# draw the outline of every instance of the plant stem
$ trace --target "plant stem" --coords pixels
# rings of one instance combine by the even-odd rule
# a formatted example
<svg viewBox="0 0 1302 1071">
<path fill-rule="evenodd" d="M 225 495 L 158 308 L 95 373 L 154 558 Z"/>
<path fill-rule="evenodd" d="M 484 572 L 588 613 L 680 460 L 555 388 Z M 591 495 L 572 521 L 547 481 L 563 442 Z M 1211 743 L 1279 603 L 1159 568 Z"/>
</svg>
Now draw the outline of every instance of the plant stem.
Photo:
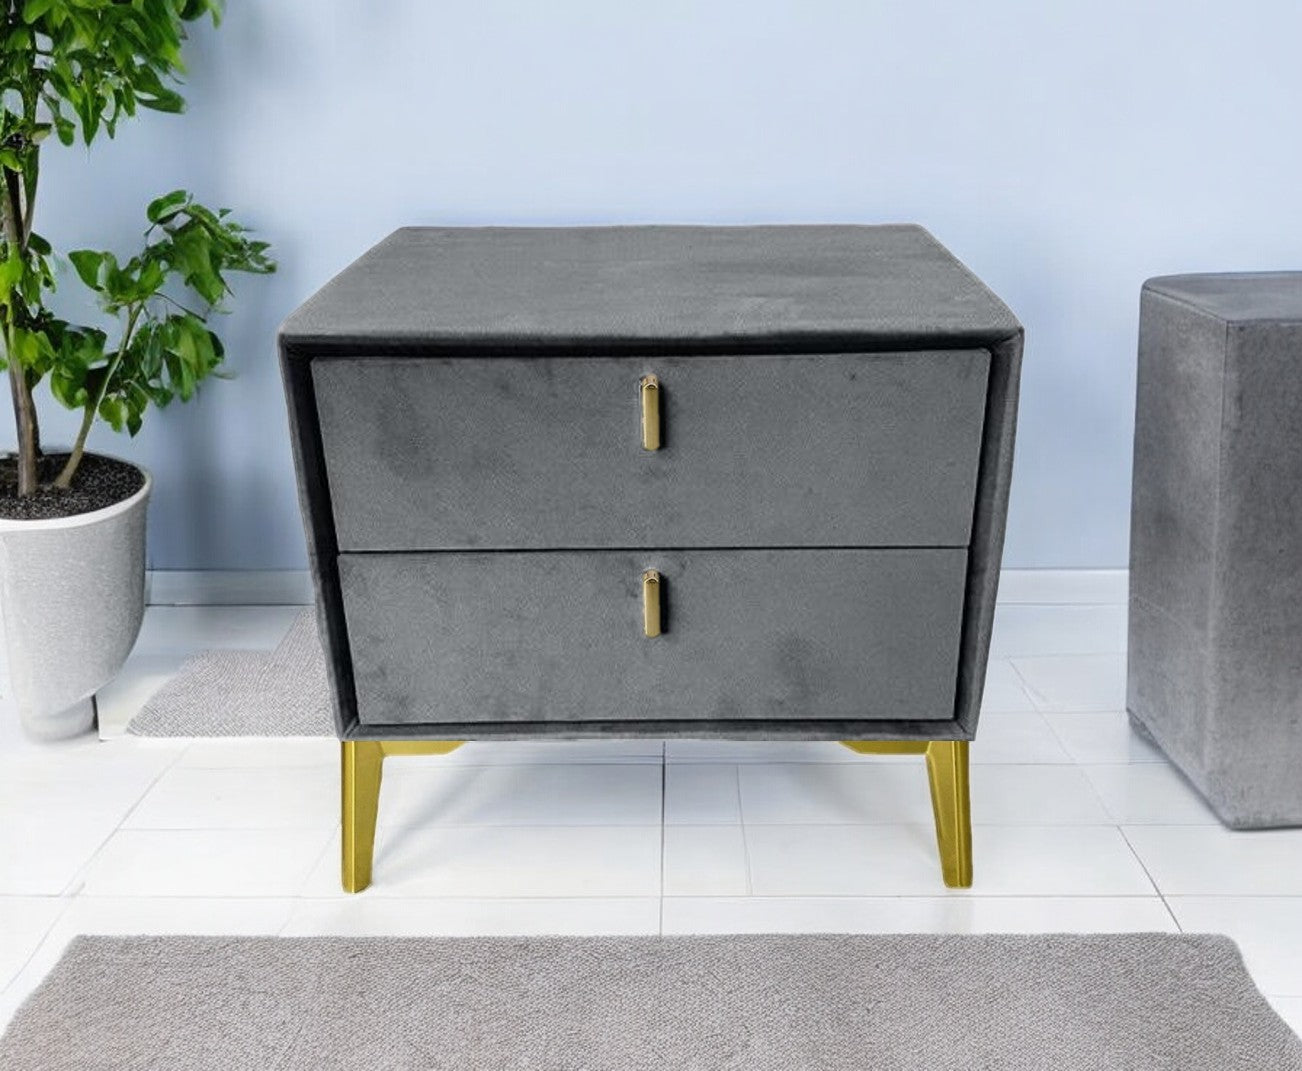
<svg viewBox="0 0 1302 1071">
<path fill-rule="evenodd" d="M 25 250 L 27 230 L 24 220 L 21 185 L 21 177 L 18 172 L 5 167 L 4 171 L 8 209 L 6 224 L 6 240 L 13 243 L 19 250 Z"/>
<path fill-rule="evenodd" d="M 65 490 L 70 488 L 71 482 L 81 461 L 86 441 L 93 424 L 96 412 L 96 406 L 88 404 L 84 409 L 82 421 L 72 451 L 55 481 L 53 486 Z"/>
<path fill-rule="evenodd" d="M 35 405 L 34 396 L 30 414 L 33 453 L 38 462 L 43 455 L 41 443 L 39 412 Z M 35 384 L 30 377 L 27 382 L 29 397 L 31 397 Z"/>
<path fill-rule="evenodd" d="M 11 358 L 9 365 L 9 376 L 18 440 L 18 495 L 25 496 L 33 494 L 38 486 L 36 460 L 37 450 L 35 434 L 36 423 L 33 399 L 22 368 Z"/>
<path fill-rule="evenodd" d="M 33 153 L 33 159 L 25 183 L 23 243 L 26 244 L 31 235 L 39 173 L 39 153 Z"/>
<path fill-rule="evenodd" d="M 60 473 L 54 482 L 54 486 L 64 490 L 68 489 L 82 459 L 86 441 L 101 403 L 106 394 L 113 376 L 122 360 L 130 341 L 138 318 L 142 310 L 143 305 L 135 305 L 130 311 L 120 345 L 108 365 L 99 391 L 94 399 L 90 400 L 85 408 L 78 434 L 71 452 Z"/>
<path fill-rule="evenodd" d="M 17 436 L 18 456 L 18 493 L 20 497 L 32 495 L 38 489 L 37 460 L 39 445 L 34 401 L 25 370 L 17 360 L 13 343 L 17 317 L 18 295 L 12 291 L 5 296 L 4 317 L 4 337 Z M 5 169 L 4 233 L 6 242 L 13 249 L 24 249 L 24 232 L 18 173 Z"/>
<path fill-rule="evenodd" d="M 26 252 L 32 230 L 36 195 L 40 168 L 40 156 L 39 145 L 32 149 L 22 176 L 21 189 L 21 247 Z M 32 390 L 40 376 L 25 377 L 30 405 L 31 453 L 37 461 L 42 455 L 39 416 L 32 398 Z M 25 116 L 30 121 L 35 121 L 39 100 L 39 96 L 30 83 L 23 95 Z"/>
</svg>

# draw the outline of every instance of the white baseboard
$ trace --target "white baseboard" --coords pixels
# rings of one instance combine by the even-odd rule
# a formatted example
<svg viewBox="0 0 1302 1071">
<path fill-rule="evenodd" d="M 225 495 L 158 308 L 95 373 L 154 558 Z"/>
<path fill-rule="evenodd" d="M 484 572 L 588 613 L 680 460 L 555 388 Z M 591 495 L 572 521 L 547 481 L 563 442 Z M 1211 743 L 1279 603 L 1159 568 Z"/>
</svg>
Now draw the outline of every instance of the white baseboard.
<svg viewBox="0 0 1302 1071">
<path fill-rule="evenodd" d="M 151 605 L 310 605 L 315 597 L 307 570 L 261 571 L 166 571 L 150 571 L 147 575 L 146 600 Z M 1001 574 L 999 602 L 1009 604 L 1124 604 L 1127 600 L 1127 571 L 1123 569 L 1078 569 L 1074 570 L 1026 569 L 1004 569 Z"/>
<path fill-rule="evenodd" d="M 310 605 L 315 596 L 309 574 L 306 570 L 263 571 L 259 570 L 182 571 L 177 570 L 150 570 L 146 577 L 146 603 L 153 605 Z"/>
<path fill-rule="evenodd" d="M 1004 569 L 1001 573 L 998 601 L 1002 604 L 1125 604 L 1128 600 L 1128 569 Z"/>
</svg>

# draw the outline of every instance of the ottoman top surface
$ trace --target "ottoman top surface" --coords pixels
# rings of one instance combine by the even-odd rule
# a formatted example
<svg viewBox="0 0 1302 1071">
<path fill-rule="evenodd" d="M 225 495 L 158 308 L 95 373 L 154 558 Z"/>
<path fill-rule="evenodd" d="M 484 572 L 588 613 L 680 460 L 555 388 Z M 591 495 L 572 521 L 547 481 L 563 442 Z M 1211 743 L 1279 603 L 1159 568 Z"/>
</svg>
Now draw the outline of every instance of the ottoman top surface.
<svg viewBox="0 0 1302 1071">
<path fill-rule="evenodd" d="M 1295 321 L 1302 322 L 1302 272 L 1242 272 L 1173 275 L 1149 279 L 1144 285 L 1144 289 L 1182 302 L 1228 322 Z"/>
<path fill-rule="evenodd" d="M 926 230 L 914 225 L 852 226 L 793 225 L 744 227 L 655 226 L 546 228 L 403 228 L 391 234 L 323 287 L 284 322 L 280 339 L 290 357 L 297 346 L 378 348 L 429 345 L 572 347 L 582 349 L 676 342 L 881 347 L 889 343 L 997 342 L 1018 334 L 1020 326 L 1008 308 Z"/>
</svg>

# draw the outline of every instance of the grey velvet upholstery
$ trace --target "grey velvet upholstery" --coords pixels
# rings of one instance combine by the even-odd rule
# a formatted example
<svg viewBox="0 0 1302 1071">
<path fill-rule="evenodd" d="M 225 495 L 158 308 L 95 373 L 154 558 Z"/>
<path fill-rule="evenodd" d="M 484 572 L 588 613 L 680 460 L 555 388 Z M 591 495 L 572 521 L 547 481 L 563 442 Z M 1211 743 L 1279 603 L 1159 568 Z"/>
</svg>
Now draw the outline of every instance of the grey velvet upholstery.
<svg viewBox="0 0 1302 1071">
<path fill-rule="evenodd" d="M 1021 328 L 1005 306 L 932 237 L 919 227 L 410 228 L 395 232 L 305 303 L 281 328 L 280 345 L 303 508 L 341 735 L 347 738 L 634 734 L 756 737 L 970 739 L 976 730 L 1004 529 L 1022 346 Z M 464 673 L 448 694 L 467 721 L 443 721 L 435 694 L 401 703 L 398 693 L 437 685 L 413 660 L 463 641 L 439 632 L 418 596 L 436 575 L 454 579 L 468 549 L 545 555 L 588 548 L 585 576 L 602 574 L 599 550 L 652 550 L 723 578 L 742 548 L 795 556 L 815 547 L 865 551 L 855 562 L 898 561 L 900 572 L 862 565 L 840 595 L 826 576 L 823 606 L 864 630 L 868 615 L 851 596 L 887 595 L 856 644 L 823 629 L 830 651 L 859 649 L 858 661 L 796 701 L 826 651 L 792 657 L 793 643 L 820 625 L 794 585 L 775 584 L 792 627 L 767 639 L 767 656 L 749 690 L 702 693 L 705 663 L 680 667 L 703 701 L 670 690 L 644 721 L 600 710 L 631 691 L 579 663 L 569 694 L 554 684 L 556 662 L 516 647 L 553 692 L 546 722 L 520 720 L 519 711 L 540 711 L 526 683 Z M 636 381 L 645 371 L 664 375 L 666 448 L 645 457 L 635 443 Z M 405 583 L 392 562 L 364 567 L 363 557 L 429 550 Z M 483 620 L 512 612 L 501 590 L 481 586 Z M 731 590 L 704 620 L 722 620 L 754 597 Z M 916 640 L 910 657 L 884 659 L 892 628 Z M 359 693 L 391 711 L 389 721 L 359 720 Z M 966 565 L 925 576 L 923 549 Z M 403 600 L 420 621 L 384 620 L 383 602 Z M 618 644 L 606 634 L 590 661 L 607 668 Z M 541 391 L 536 420 L 525 415 Z"/>
<path fill-rule="evenodd" d="M 339 559 L 361 722 L 404 724 L 567 721 L 715 721 L 906 718 L 941 722 L 952 718 L 966 556 L 960 549 L 890 550 L 789 550 L 597 551 L 537 553 L 343 554 Z M 651 639 L 641 632 L 640 576 L 646 567 L 663 575 L 663 633 Z"/>
<path fill-rule="evenodd" d="M 854 353 L 857 343 L 923 339 L 949 343 L 969 339 L 1001 341 L 1021 330 L 1010 310 L 920 226 L 867 226 L 504 228 L 404 228 L 393 233 L 305 302 L 283 325 L 281 338 L 292 346 L 409 348 L 548 348 L 600 353 L 603 348 L 643 343 L 658 349 L 670 340 L 689 349 L 706 343 L 728 353 L 748 343 L 770 348 L 835 348 Z"/>
<path fill-rule="evenodd" d="M 1239 829 L 1302 824 L 1302 448 L 1302 273 L 1241 273 L 1166 277 L 1148 281 L 1142 292 L 1131 555 L 1129 713 L 1195 784 L 1226 824 Z"/>
<path fill-rule="evenodd" d="M 642 546 L 967 546 L 970 534 L 990 356 L 984 349 L 914 353 L 620 358 L 342 359 L 316 362 L 312 371 L 340 550 L 377 550 Z M 647 372 L 659 376 L 664 442 L 656 452 L 641 449 L 638 381 Z"/>
</svg>

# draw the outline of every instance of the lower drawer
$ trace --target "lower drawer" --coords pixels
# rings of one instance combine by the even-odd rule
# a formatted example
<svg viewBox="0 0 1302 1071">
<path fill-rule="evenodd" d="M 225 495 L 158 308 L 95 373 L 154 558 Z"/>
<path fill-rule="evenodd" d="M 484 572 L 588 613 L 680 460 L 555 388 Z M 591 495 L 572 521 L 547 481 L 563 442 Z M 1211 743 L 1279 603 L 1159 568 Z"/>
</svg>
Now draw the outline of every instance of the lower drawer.
<svg viewBox="0 0 1302 1071">
<path fill-rule="evenodd" d="M 967 556 L 963 549 L 889 550 L 871 549 L 527 552 L 343 554 L 338 558 L 360 723 L 366 725 L 667 720 L 952 719 Z M 658 570 L 662 631 L 654 637 L 645 635 L 643 576 L 645 570 Z"/>
</svg>

